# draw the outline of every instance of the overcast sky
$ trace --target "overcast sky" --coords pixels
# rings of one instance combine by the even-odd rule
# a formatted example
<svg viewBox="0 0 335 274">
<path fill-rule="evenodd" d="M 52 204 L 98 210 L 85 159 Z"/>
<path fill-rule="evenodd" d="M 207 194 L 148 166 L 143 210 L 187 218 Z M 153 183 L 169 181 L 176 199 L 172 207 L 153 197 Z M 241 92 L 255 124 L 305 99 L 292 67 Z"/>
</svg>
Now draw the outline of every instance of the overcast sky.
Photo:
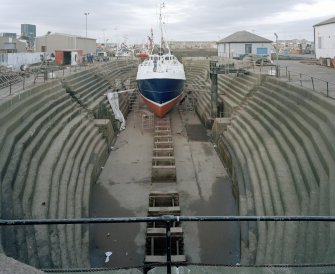
<svg viewBox="0 0 335 274">
<path fill-rule="evenodd" d="M 213 0 L 165 0 L 165 7 L 167 36 L 168 40 L 186 40 L 217 41 L 237 31 L 246 30 L 275 41 L 274 33 L 278 33 L 279 39 L 305 38 L 313 41 L 313 25 L 317 23 L 335 16 L 335 0 Z M 49 31 L 85 36 L 86 20 L 84 13 L 89 12 L 87 18 L 88 36 L 97 39 L 98 43 L 106 40 L 120 42 L 127 39 L 129 43 L 136 42 L 144 42 L 152 27 L 157 38 L 158 9 L 161 1 L 155 0 L 101 0 L 97 1 L 81 0 L 54 0 L 50 1 L 26 0 L 0 0 L 0 32 L 15 32 L 19 34 L 21 23 L 35 24 L 37 28 L 37 35 L 43 35 Z"/>
</svg>

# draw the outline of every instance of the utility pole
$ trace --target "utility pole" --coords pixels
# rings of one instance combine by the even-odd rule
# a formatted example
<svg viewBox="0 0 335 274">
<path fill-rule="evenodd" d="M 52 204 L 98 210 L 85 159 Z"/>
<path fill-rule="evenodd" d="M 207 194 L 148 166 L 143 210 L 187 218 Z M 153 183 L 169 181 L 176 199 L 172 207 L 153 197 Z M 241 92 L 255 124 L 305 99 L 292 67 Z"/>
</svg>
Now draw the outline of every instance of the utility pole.
<svg viewBox="0 0 335 274">
<path fill-rule="evenodd" d="M 214 120 L 217 116 L 217 104 L 218 90 L 218 86 L 217 82 L 218 76 L 217 77 L 218 71 L 218 63 L 215 61 L 211 61 L 210 64 L 210 69 L 211 87 L 211 118 Z"/>
<path fill-rule="evenodd" d="M 89 12 L 85 12 L 84 14 L 86 17 L 86 39 L 87 37 L 87 18 L 90 13 Z"/>
<path fill-rule="evenodd" d="M 279 70 L 278 57 L 279 53 L 278 42 L 278 36 L 275 32 L 274 34 L 276 38 L 276 77 L 279 77 Z"/>
</svg>

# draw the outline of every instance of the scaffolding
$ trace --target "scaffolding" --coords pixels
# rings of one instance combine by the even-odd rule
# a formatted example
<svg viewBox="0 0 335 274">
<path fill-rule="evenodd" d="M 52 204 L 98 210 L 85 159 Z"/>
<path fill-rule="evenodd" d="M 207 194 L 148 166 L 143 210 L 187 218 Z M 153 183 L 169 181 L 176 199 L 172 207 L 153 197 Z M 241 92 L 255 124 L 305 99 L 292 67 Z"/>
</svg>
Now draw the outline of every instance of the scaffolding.
<svg viewBox="0 0 335 274">
<path fill-rule="evenodd" d="M 12 85 L 20 82 L 23 81 L 24 76 L 23 76 L 21 72 L 16 72 L 11 70 L 11 69 L 4 66 L 0 66 L 0 89 L 8 87 Z"/>
</svg>

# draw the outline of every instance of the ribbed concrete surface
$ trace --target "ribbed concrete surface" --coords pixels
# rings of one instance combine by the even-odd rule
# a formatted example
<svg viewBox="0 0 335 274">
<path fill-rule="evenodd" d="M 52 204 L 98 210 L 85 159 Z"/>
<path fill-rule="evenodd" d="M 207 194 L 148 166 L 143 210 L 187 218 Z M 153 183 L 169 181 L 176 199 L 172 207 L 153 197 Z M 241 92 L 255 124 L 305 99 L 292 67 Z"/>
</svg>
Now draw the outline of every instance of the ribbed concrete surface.
<svg viewBox="0 0 335 274">
<path fill-rule="evenodd" d="M 41 274 L 45 272 L 36 269 L 30 266 L 24 264 L 4 255 L 5 254 L 0 254 L 0 274 Z"/>
</svg>

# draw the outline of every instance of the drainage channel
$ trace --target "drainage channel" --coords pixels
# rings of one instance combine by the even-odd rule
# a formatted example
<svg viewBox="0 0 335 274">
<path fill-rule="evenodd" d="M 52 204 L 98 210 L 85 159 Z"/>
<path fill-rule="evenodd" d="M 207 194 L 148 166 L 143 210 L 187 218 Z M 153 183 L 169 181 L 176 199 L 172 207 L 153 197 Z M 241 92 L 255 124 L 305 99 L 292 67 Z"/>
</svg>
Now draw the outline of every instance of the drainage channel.
<svg viewBox="0 0 335 274">
<path fill-rule="evenodd" d="M 176 184 L 176 171 L 173 141 L 171 130 L 170 118 L 168 116 L 161 119 L 156 119 L 155 123 L 154 142 L 152 161 L 152 184 L 165 183 Z M 166 251 L 167 249 L 166 234 L 166 224 L 158 222 L 147 222 L 146 241 L 146 250 L 145 263 L 167 263 Z M 149 204 L 148 217 L 169 215 L 180 216 L 179 193 L 176 191 L 163 191 L 158 190 L 149 192 Z M 186 262 L 186 257 L 184 254 L 183 230 L 180 222 L 173 222 L 170 229 L 171 243 L 171 261 L 174 263 L 182 263 Z"/>
</svg>

